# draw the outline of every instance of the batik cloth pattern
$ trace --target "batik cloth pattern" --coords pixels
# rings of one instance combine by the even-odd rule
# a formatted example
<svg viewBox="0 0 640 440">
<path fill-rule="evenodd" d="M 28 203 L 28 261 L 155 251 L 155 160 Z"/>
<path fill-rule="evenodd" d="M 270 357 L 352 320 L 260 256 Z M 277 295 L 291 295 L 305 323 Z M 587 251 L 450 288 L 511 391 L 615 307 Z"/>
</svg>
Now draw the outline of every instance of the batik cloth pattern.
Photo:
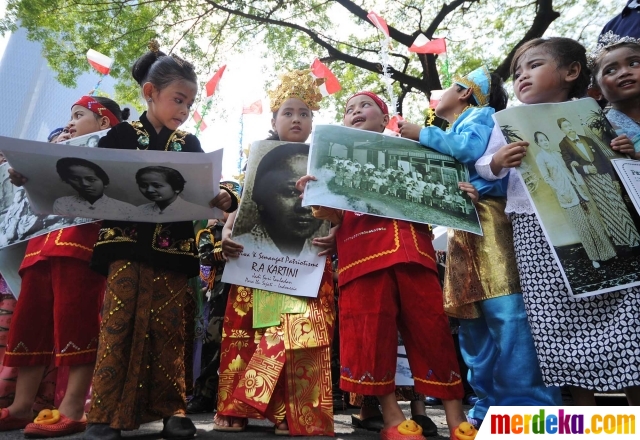
<svg viewBox="0 0 640 440">
<path fill-rule="evenodd" d="M 280 325 L 257 329 L 253 329 L 253 289 L 234 285 L 230 292 L 223 327 L 223 333 L 218 400 L 218 411 L 220 415 L 235 417 L 266 418 L 277 424 L 286 419 L 291 435 L 334 435 L 331 371 L 331 339 L 335 317 L 333 284 L 331 263 L 327 260 L 319 291 L 318 298 L 308 298 L 305 313 L 281 315 Z"/>
<path fill-rule="evenodd" d="M 186 274 L 155 268 L 145 263 L 118 260 L 110 264 L 96 366 L 94 373 L 92 403 L 88 418 L 89 423 L 109 424 L 113 429 L 134 430 L 142 424 L 185 412 L 185 370 L 184 357 L 185 331 L 184 308 L 188 287 Z"/>
<path fill-rule="evenodd" d="M 640 287 L 635 287 L 584 298 L 573 298 L 568 291 L 557 263 L 536 216 L 532 214 L 513 214 L 514 241 L 525 306 L 543 379 L 547 386 L 576 386 L 604 392 L 640 385 L 640 356 L 637 350 L 640 338 Z"/>
<path fill-rule="evenodd" d="M 482 228 L 483 236 L 463 231 L 448 229 L 448 250 L 444 289 L 444 309 L 446 314 L 452 317 L 469 319 L 478 318 L 481 312 L 477 302 L 485 299 L 494 298 L 521 292 L 513 245 L 512 225 L 504 213 L 506 202 L 505 198 L 484 197 L 475 205 Z"/>
</svg>

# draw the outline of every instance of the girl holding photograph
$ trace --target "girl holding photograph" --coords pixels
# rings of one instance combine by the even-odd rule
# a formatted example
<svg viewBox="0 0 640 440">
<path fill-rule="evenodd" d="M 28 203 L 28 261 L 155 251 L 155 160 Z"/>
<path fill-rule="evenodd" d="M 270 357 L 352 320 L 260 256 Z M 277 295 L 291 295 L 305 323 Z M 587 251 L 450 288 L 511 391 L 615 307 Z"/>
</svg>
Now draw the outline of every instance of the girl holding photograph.
<svg viewBox="0 0 640 440">
<path fill-rule="evenodd" d="M 520 286 L 515 256 L 511 224 L 505 216 L 507 179 L 487 180 L 478 175 L 473 165 L 484 154 L 495 123 L 493 119 L 495 112 L 505 109 L 508 99 L 500 77 L 483 66 L 462 77 L 455 78 L 453 85 L 444 92 L 435 110 L 436 115 L 452 124 L 446 132 L 437 127 L 423 127 L 403 121 L 399 123 L 402 136 L 418 140 L 424 146 L 452 156 L 469 167 L 470 183 L 476 187 L 480 195 L 476 208 L 482 229 L 482 236 L 459 230 L 449 229 L 447 247 L 448 251 L 444 287 L 444 305 L 446 314 L 460 321 L 459 336 L 461 352 L 469 370 L 469 382 L 479 399 L 469 412 L 469 418 L 477 427 L 482 423 L 490 407 L 496 405 L 549 406 L 562 404 L 559 389 L 545 387 L 540 371 L 537 367 L 535 346 L 530 332 Z M 458 191 L 452 185 L 444 195 L 441 205 L 450 210 L 455 209 L 454 196 Z M 495 264 L 494 255 L 502 255 L 502 264 Z"/>
<path fill-rule="evenodd" d="M 87 423 L 84 411 L 85 401 L 90 385 L 95 362 L 101 310 L 105 287 L 105 277 L 90 269 L 89 265 L 100 226 L 98 222 L 53 231 L 30 240 L 20 270 L 22 286 L 11 324 L 3 365 L 18 368 L 15 398 L 10 406 L 0 410 L 0 431 L 25 428 L 25 435 L 52 437 L 64 436 L 84 431 Z M 66 125 L 66 131 L 58 136 L 57 142 L 109 128 L 118 124 L 129 115 L 128 109 L 123 110 L 111 99 L 84 96 L 71 107 L 71 121 Z M 56 366 L 69 366 L 69 376 L 66 391 L 58 410 L 42 410 L 34 420 L 32 416 L 32 407 L 46 367 L 51 364 L 53 357 Z M 11 180 L 21 186 L 27 179 L 11 169 Z"/>
<path fill-rule="evenodd" d="M 331 370 L 331 342 L 335 318 L 332 267 L 327 257 L 317 298 L 301 298 L 234 285 L 230 290 L 223 328 L 217 413 L 214 419 L 214 431 L 244 431 L 248 418 L 267 418 L 275 424 L 275 433 L 281 435 L 334 436 Z M 308 233 L 301 237 L 300 232 L 318 228 L 320 224 L 313 217 L 309 208 L 302 207 L 298 192 L 294 186 L 299 174 L 305 172 L 309 147 L 304 143 L 312 130 L 312 110 L 318 110 L 321 97 L 317 83 L 307 71 L 292 71 L 282 77 L 282 82 L 270 95 L 273 114 L 272 125 L 276 135 L 272 139 L 295 143 L 288 157 L 279 158 L 278 147 L 265 155 L 257 169 L 253 189 L 253 197 L 263 224 L 253 228 L 251 234 L 267 243 L 273 243 L 271 223 L 279 232 L 274 243 L 285 252 L 292 251 L 291 245 L 297 243 L 296 248 L 305 247 Z M 268 326 L 255 321 L 254 311 L 265 307 L 274 296 L 281 296 L 284 304 L 278 312 L 281 325 Z M 232 226 L 236 218 L 232 214 L 223 229 L 222 248 L 227 258 L 237 258 L 245 248 L 231 239 Z M 275 192 L 279 200 L 277 206 L 265 206 L 267 192 Z M 263 367 L 265 356 L 270 359 L 268 370 Z M 316 246 L 327 238 L 312 240 Z M 284 172 L 270 172 L 282 167 Z M 303 330 L 304 340 L 298 338 Z"/>
<path fill-rule="evenodd" d="M 186 408 L 184 351 L 185 325 L 194 325 L 184 320 L 184 306 L 189 294 L 187 279 L 199 275 L 199 260 L 193 225 L 191 221 L 159 224 L 136 222 L 104 221 L 98 235 L 91 266 L 107 277 L 107 288 L 98 343 L 98 359 L 94 373 L 92 403 L 88 418 L 89 424 L 83 439 L 119 439 L 121 430 L 132 430 L 147 422 L 162 419 L 164 427 L 162 434 L 164 438 L 191 438 L 197 431 L 190 419 L 184 417 Z M 140 87 L 147 104 L 147 111 L 142 114 L 139 121 L 119 124 L 100 139 L 98 147 L 103 148 L 183 152 L 202 152 L 198 138 L 178 128 L 186 120 L 197 93 L 197 76 L 191 64 L 175 55 L 168 56 L 158 50 L 157 42 L 151 42 L 149 51 L 133 64 L 132 75 Z M 220 193 L 210 204 L 230 212 L 237 207 L 237 197 L 222 185 Z"/>
<path fill-rule="evenodd" d="M 640 344 L 640 328 L 635 324 L 640 318 L 640 287 L 635 287 L 584 298 L 573 298 L 567 290 L 560 270 L 519 177 L 513 168 L 519 166 L 527 151 L 528 143 L 523 141 L 506 144 L 499 126 L 495 126 L 486 153 L 475 163 L 479 175 L 489 180 L 503 178 L 509 174 L 506 212 L 512 219 L 515 250 L 523 296 L 543 378 L 547 386 L 569 386 L 577 405 L 595 405 L 594 391 L 625 390 L 630 405 L 640 405 L 640 376 L 638 372 L 640 357 L 637 352 L 626 348 Z M 566 38 L 531 39 L 516 51 L 511 66 L 516 97 L 524 104 L 564 102 L 585 95 L 590 79 L 584 47 L 574 40 Z"/>
<path fill-rule="evenodd" d="M 395 380 L 398 329 L 404 342 L 415 385 L 415 392 L 442 398 L 451 439 L 455 440 L 461 432 L 474 429 L 466 420 L 462 407 L 463 388 L 448 321 L 443 309 L 442 299 L 430 229 L 427 225 L 322 207 L 314 207 L 314 215 L 340 225 L 336 234 L 339 267 L 338 271 L 340 324 L 340 355 L 341 367 L 340 386 L 344 391 L 378 397 L 383 419 L 382 440 L 424 440 L 423 429 L 415 420 L 407 420 L 397 402 Z M 357 93 L 348 99 L 344 116 L 344 126 L 382 133 L 389 121 L 388 106 L 374 93 L 364 91 Z M 303 190 L 307 182 L 316 178 L 308 175 L 297 181 L 298 190 Z M 414 331 L 418 326 L 430 334 L 427 340 Z"/>
<path fill-rule="evenodd" d="M 612 149 L 636 159 L 640 159 L 640 41 L 634 38 L 617 36 L 610 31 L 600 37 L 598 46 L 589 59 L 594 81 L 606 100 L 612 105 L 606 114 L 608 119 L 620 136 L 612 141 Z"/>
</svg>

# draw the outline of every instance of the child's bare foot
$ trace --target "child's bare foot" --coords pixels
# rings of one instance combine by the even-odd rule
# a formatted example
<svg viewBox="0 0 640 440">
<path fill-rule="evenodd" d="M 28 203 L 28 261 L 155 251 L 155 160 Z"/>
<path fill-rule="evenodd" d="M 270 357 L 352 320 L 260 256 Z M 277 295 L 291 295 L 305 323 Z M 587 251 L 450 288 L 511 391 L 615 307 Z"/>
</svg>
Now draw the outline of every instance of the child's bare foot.
<svg viewBox="0 0 640 440">
<path fill-rule="evenodd" d="M 278 435 L 289 435 L 289 430 L 287 421 L 285 420 L 275 426 L 275 434 Z"/>
<path fill-rule="evenodd" d="M 233 417 L 216 414 L 214 417 L 214 424 L 213 429 L 219 431 L 232 431 L 236 432 L 243 431 L 246 427 L 248 420 L 244 418 Z"/>
</svg>

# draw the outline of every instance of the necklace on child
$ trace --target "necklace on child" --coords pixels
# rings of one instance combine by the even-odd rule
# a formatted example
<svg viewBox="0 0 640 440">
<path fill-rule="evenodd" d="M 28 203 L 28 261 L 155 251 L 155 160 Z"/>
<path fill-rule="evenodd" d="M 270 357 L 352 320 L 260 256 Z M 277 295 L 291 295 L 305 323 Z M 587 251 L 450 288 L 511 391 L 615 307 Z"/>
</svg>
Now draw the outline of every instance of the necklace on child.
<svg viewBox="0 0 640 440">
<path fill-rule="evenodd" d="M 137 141 L 140 147 L 137 147 L 137 150 L 148 150 L 150 142 L 149 134 L 144 128 L 143 124 L 139 121 L 134 121 L 130 123 L 138 136 Z M 170 137 L 165 147 L 165 151 L 174 151 L 179 152 L 183 150 L 181 144 L 184 144 L 184 136 L 180 136 L 177 129 Z"/>
<path fill-rule="evenodd" d="M 452 123 L 451 121 L 447 127 L 447 130 L 451 128 L 451 127 L 460 116 L 469 109 L 474 107 L 476 107 L 470 104 L 469 104 L 459 113 L 454 113 L 454 117 Z"/>
</svg>

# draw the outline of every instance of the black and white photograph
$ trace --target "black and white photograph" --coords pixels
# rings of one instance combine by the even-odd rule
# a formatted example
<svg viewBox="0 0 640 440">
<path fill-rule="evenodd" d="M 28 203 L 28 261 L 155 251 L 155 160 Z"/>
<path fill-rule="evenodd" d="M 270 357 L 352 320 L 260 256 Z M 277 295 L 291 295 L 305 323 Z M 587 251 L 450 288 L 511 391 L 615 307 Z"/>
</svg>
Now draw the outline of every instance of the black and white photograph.
<svg viewBox="0 0 640 440">
<path fill-rule="evenodd" d="M 617 136 L 594 99 L 587 98 L 566 103 L 516 107 L 497 113 L 495 117 L 507 142 L 524 140 L 531 143 L 519 171 L 542 227 L 552 247 L 570 292 L 575 296 L 594 295 L 640 284 L 640 237 L 637 214 L 611 162 L 622 157 L 609 147 L 611 140 Z"/>
<path fill-rule="evenodd" d="M 54 230 L 94 221 L 86 218 L 79 218 L 63 217 L 54 215 L 36 214 L 31 208 L 25 189 L 10 184 L 8 170 L 10 166 L 7 162 L 0 164 L 0 181 L 2 181 L 0 199 L 0 249 L 22 242 Z"/>
<path fill-rule="evenodd" d="M 412 140 L 334 125 L 317 125 L 315 129 L 311 144 L 308 172 L 318 180 L 309 182 L 305 191 L 303 206 L 318 205 L 385 217 L 443 226 L 464 230 L 481 235 L 481 230 L 475 208 L 467 194 L 458 188 L 458 183 L 468 181 L 468 168 L 453 158 L 422 146 Z"/>
<path fill-rule="evenodd" d="M 252 144 L 247 169 L 242 199 L 233 228 L 232 239 L 245 247 L 240 257 L 227 262 L 223 278 L 225 282 L 282 293 L 301 296 L 316 295 L 324 267 L 325 258 L 317 255 L 320 250 L 312 245 L 313 238 L 328 235 L 329 224 L 313 217 L 311 208 L 302 206 L 299 192 L 295 187 L 296 181 L 306 173 L 309 150 L 308 144 L 271 141 L 261 141 Z"/>
<path fill-rule="evenodd" d="M 13 139 L 0 137 L 0 145 L 13 168 L 28 179 L 24 187 L 34 212 L 61 216 L 160 223 L 215 218 L 219 213 L 209 207 L 209 201 L 218 194 L 222 159 L 222 150 L 206 153 L 188 153 L 177 155 L 170 152 L 100 149 Z"/>
<path fill-rule="evenodd" d="M 66 145 L 71 145 L 75 146 L 84 147 L 97 148 L 100 138 L 105 136 L 108 133 L 110 129 L 106 129 L 101 131 L 95 132 L 80 136 L 72 138 L 61 143 L 61 144 Z"/>
</svg>

